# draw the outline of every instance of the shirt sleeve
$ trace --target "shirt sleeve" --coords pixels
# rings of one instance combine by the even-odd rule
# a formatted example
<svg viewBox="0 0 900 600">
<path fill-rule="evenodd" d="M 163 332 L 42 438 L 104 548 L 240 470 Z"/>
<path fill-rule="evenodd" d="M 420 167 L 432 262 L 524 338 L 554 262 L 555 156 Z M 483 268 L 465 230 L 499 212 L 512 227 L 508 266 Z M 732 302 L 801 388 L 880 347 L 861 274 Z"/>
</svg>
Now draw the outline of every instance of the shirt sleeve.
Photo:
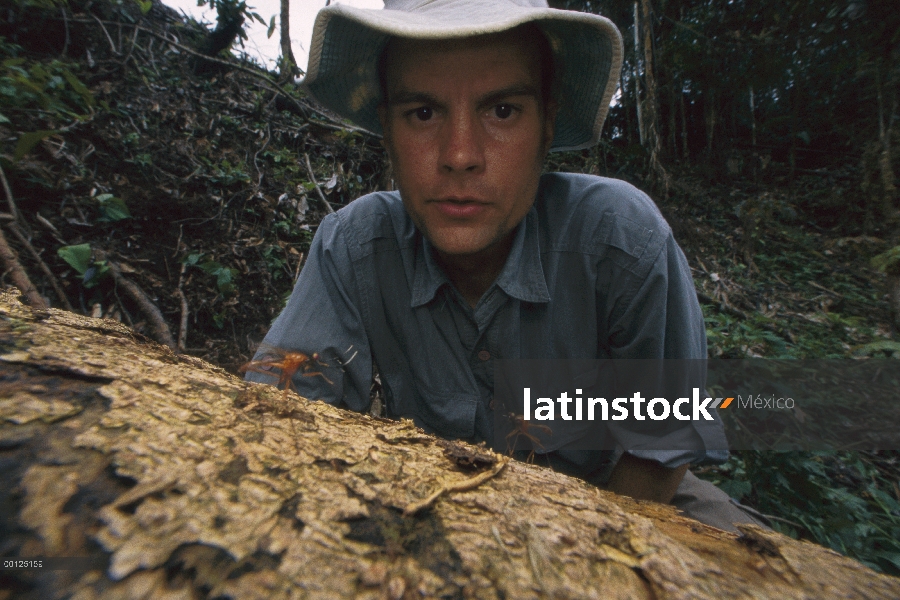
<svg viewBox="0 0 900 600">
<path fill-rule="evenodd" d="M 705 385 L 705 360 L 707 356 L 705 325 L 688 263 L 667 226 L 655 232 L 666 237 L 657 246 L 658 252 L 648 258 L 643 279 L 630 272 L 631 291 L 625 294 L 613 311 L 614 317 L 609 326 L 609 354 L 614 359 L 666 359 L 664 368 L 671 373 L 674 365 L 689 365 L 686 370 L 694 372 L 691 381 L 698 381 L 701 391 Z M 642 423 L 612 424 L 609 431 L 631 455 L 657 461 L 665 467 L 673 468 L 688 463 L 721 462 L 727 459 L 727 445 L 721 420 L 711 421 L 666 422 L 664 430 L 650 435 L 640 430 Z M 690 359 L 677 364 L 667 359 Z"/>
<path fill-rule="evenodd" d="M 633 290 L 624 296 L 613 312 L 613 320 L 609 326 L 609 350 L 612 358 L 651 359 L 659 358 L 672 359 L 705 359 L 707 355 L 705 325 L 687 260 L 670 232 L 662 231 L 667 237 L 655 257 L 649 258 L 643 279 L 636 277 L 628 284 Z"/>
<path fill-rule="evenodd" d="M 299 351 L 309 355 L 317 352 L 321 364 L 293 374 L 293 382 L 299 394 L 313 400 L 320 400 L 356 411 L 368 411 L 371 402 L 369 393 L 372 374 L 371 352 L 359 308 L 359 294 L 356 288 L 352 262 L 342 222 L 336 213 L 323 218 L 311 245 L 309 255 L 287 304 L 268 332 L 254 358 L 258 360 L 279 350 Z M 278 380 L 275 374 L 247 372 L 246 380 L 274 384 Z"/>
</svg>

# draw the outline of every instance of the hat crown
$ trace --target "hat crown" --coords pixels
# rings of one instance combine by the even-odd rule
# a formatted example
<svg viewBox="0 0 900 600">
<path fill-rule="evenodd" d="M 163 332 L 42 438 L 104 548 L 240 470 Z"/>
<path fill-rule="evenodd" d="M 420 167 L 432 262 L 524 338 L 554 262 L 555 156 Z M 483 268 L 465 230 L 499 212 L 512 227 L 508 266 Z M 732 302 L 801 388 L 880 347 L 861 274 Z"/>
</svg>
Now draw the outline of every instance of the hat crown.
<svg viewBox="0 0 900 600">
<path fill-rule="evenodd" d="M 385 10 L 394 10 L 408 12 L 412 12 L 434 2 L 436 0 L 384 0 Z M 548 4 L 546 0 L 506 0 L 508 3 L 520 6 L 527 7 L 547 8 Z M 487 2 L 496 2 L 496 0 L 484 0 Z"/>
</svg>

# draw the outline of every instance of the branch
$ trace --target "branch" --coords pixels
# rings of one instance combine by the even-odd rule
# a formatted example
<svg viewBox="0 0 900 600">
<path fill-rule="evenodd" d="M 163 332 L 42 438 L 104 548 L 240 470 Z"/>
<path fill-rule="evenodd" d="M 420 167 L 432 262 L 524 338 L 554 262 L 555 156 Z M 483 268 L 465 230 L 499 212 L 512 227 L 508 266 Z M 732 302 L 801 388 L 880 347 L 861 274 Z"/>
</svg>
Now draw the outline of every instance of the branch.
<svg viewBox="0 0 900 600">
<path fill-rule="evenodd" d="M 154 339 L 174 350 L 178 349 L 172 336 L 170 330 L 158 308 L 138 285 L 124 277 L 120 268 L 116 263 L 108 259 L 105 252 L 97 251 L 98 259 L 105 260 L 115 281 L 138 305 L 150 322 Z"/>
<path fill-rule="evenodd" d="M 315 178 L 314 174 L 308 154 L 304 153 L 305 160 L 308 173 L 310 177 L 311 181 L 314 185 L 319 197 L 325 206 L 328 213 L 334 213 L 335 211 L 325 197 Z"/>
<path fill-rule="evenodd" d="M 1 228 L 0 230 L 0 257 L 7 272 L 9 273 L 14 285 L 23 293 L 32 307 L 38 310 L 46 310 L 49 308 L 46 303 L 28 277 L 18 260 L 14 252 L 8 244 Z"/>
<path fill-rule="evenodd" d="M 16 237 L 29 251 L 49 281 L 64 307 L 70 312 L 74 312 L 73 308 L 53 273 L 44 262 L 25 236 L 15 222 L 8 224 L 11 231 Z"/>
<path fill-rule="evenodd" d="M 10 187 L 2 167 L 0 167 L 0 180 L 7 198 L 10 212 L 14 221 L 18 221 L 18 213 Z"/>
</svg>

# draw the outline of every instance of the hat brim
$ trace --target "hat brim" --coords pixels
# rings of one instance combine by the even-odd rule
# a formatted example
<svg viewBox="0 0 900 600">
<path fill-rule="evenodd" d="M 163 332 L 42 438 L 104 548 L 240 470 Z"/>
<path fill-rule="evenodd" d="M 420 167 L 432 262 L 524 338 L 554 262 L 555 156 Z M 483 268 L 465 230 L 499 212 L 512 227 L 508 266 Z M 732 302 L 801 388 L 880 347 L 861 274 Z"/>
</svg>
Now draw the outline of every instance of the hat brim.
<svg viewBox="0 0 900 600">
<path fill-rule="evenodd" d="M 377 68 L 378 59 L 391 36 L 414 39 L 437 39 L 460 38 L 501 32 L 531 22 L 543 30 L 553 51 L 556 76 L 556 99 L 559 105 L 551 150 L 561 151 L 589 148 L 598 142 L 611 99 L 617 88 L 623 53 L 621 34 L 612 22 L 598 15 L 545 8 L 524 7 L 510 2 L 470 2 L 466 0 L 434 0 L 414 12 L 360 9 L 340 4 L 329 6 L 319 11 L 315 24 L 307 73 L 302 85 L 319 103 L 371 133 L 380 136 L 382 132 L 377 109 L 382 100 Z"/>
</svg>

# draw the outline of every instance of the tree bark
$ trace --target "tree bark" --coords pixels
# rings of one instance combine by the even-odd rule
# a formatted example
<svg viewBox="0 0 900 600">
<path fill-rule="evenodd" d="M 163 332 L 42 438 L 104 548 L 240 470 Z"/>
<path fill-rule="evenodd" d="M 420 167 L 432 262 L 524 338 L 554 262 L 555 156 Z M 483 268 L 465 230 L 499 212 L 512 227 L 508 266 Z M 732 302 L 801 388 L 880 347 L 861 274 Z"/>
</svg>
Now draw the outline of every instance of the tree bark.
<svg viewBox="0 0 900 600">
<path fill-rule="evenodd" d="M 17 598 L 343 598 L 732 598 L 900 598 L 900 582 L 829 550 L 749 525 L 738 537 L 677 515 L 672 507 L 621 497 L 549 470 L 508 460 L 483 448 L 438 440 L 411 425 L 349 412 L 264 385 L 246 383 L 216 367 L 143 340 L 121 324 L 54 310 L 34 312 L 8 292 L 0 295 L 0 447 L 3 451 L 0 522 L 5 557 L 88 557 L 92 564 L 79 570 L 4 570 L 4 582 Z"/>
</svg>

